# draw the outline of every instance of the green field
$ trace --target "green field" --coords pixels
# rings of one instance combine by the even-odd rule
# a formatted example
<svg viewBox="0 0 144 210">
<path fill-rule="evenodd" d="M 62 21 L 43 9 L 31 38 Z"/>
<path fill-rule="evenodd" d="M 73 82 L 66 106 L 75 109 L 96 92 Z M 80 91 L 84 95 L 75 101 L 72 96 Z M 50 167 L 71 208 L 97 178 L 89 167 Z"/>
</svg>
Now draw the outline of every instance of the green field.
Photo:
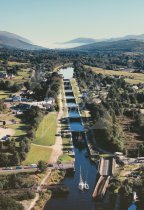
<svg viewBox="0 0 144 210">
<path fill-rule="evenodd" d="M 12 125 L 8 125 L 8 127 L 14 129 L 15 131 L 15 135 L 13 136 L 20 137 L 18 136 L 23 136 L 27 134 L 28 126 L 25 124 L 10 124 Z"/>
<path fill-rule="evenodd" d="M 93 69 L 91 70 L 97 74 L 109 75 L 116 76 L 124 76 L 126 81 L 131 84 L 133 84 L 144 83 L 144 74 L 140 73 L 134 73 L 123 71 L 106 70 L 105 70 L 101 68 L 86 66 L 87 67 Z"/>
<path fill-rule="evenodd" d="M 34 143 L 39 145 L 50 146 L 55 144 L 56 135 L 57 125 L 57 113 L 49 113 L 49 114 L 45 116 L 41 123 L 40 123 L 38 128 L 36 132 L 36 137 L 34 141 Z"/>
<path fill-rule="evenodd" d="M 7 91 L 4 91 L 0 90 L 0 99 L 4 99 L 8 97 L 9 97 L 9 96 L 11 93 Z"/>
<path fill-rule="evenodd" d="M 31 69 L 27 68 L 24 68 L 26 69 L 20 69 L 22 70 L 18 71 L 18 75 L 17 75 L 12 79 L 13 81 L 18 83 L 22 83 L 29 80 L 30 75 L 29 70 Z"/>
<path fill-rule="evenodd" d="M 27 65 L 29 63 L 24 63 L 12 61 L 8 61 L 8 65 L 10 66 L 23 65 Z"/>
<path fill-rule="evenodd" d="M 52 151 L 52 149 L 44 147 L 36 146 L 38 145 L 31 144 L 31 148 L 28 154 L 26 160 L 22 163 L 25 165 L 27 164 L 38 163 L 39 160 L 43 160 L 48 162 L 49 159 Z"/>
</svg>

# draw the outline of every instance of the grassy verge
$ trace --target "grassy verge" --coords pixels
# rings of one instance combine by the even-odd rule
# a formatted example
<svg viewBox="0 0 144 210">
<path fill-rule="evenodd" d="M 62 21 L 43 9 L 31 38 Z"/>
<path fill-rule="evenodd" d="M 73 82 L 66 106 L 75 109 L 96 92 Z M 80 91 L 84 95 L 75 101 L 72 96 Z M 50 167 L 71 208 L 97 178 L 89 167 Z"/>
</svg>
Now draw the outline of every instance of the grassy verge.
<svg viewBox="0 0 144 210">
<path fill-rule="evenodd" d="M 41 123 L 40 123 L 38 128 L 36 132 L 36 137 L 34 141 L 34 143 L 39 145 L 50 146 L 55 144 L 56 135 L 55 137 L 57 126 L 57 113 L 50 113 L 44 117 Z"/>
<path fill-rule="evenodd" d="M 64 154 L 60 156 L 58 160 L 59 162 L 64 163 L 73 162 L 74 160 L 74 158 L 66 154 Z"/>
<path fill-rule="evenodd" d="M 74 94 L 76 98 L 77 103 L 81 102 L 80 101 L 79 94 L 79 88 L 77 86 L 75 79 L 71 79 L 71 82 L 72 88 L 74 92 Z"/>
<path fill-rule="evenodd" d="M 52 149 L 43 147 L 37 146 L 33 144 L 31 144 L 31 148 L 28 154 L 26 159 L 23 163 L 25 166 L 25 164 L 38 163 L 39 160 L 43 160 L 48 162 L 49 159 L 52 151 Z"/>
</svg>

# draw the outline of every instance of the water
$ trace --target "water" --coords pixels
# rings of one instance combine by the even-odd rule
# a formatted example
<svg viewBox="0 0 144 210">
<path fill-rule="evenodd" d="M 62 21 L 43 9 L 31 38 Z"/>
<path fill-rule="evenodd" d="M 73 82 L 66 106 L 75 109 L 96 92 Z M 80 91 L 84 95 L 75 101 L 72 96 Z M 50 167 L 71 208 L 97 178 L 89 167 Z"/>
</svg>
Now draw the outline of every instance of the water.
<svg viewBox="0 0 144 210">
<path fill-rule="evenodd" d="M 78 112 L 76 111 L 69 111 L 68 116 L 72 118 L 79 118 L 80 116 Z"/>
<path fill-rule="evenodd" d="M 70 122 L 70 125 L 69 123 L 71 131 L 84 132 L 84 128 L 82 124 L 79 122 Z"/>
<path fill-rule="evenodd" d="M 137 208 L 134 202 L 128 209 L 129 210 L 136 210 Z"/>
<path fill-rule="evenodd" d="M 67 105 L 67 107 L 77 107 L 76 103 L 74 102 L 68 102 Z"/>
<path fill-rule="evenodd" d="M 60 74 L 63 74 L 64 75 L 64 79 L 71 79 L 73 76 L 73 68 L 71 67 L 67 67 L 69 68 L 62 69 L 60 70 Z"/>
<path fill-rule="evenodd" d="M 76 171 L 75 172 L 74 177 L 66 177 L 62 182 L 62 184 L 66 185 L 69 189 L 70 190 L 69 194 L 65 197 L 61 198 L 51 199 L 47 202 L 44 208 L 44 210 L 95 210 L 96 208 L 95 203 L 92 198 L 92 193 L 94 189 L 96 178 L 96 176 L 97 172 L 96 167 L 89 159 L 85 157 L 86 151 L 87 153 L 86 149 L 82 150 L 78 150 L 77 148 L 74 149 L 75 153 L 75 167 Z M 80 176 L 80 168 L 81 166 L 82 176 L 85 182 L 86 179 L 88 183 L 90 188 L 88 191 L 83 192 L 78 189 L 78 185 Z M 84 129 L 81 123 L 82 122 L 70 122 L 70 127 L 72 130 L 79 131 L 83 131 Z M 70 79 L 73 75 L 73 68 L 69 68 L 62 70 L 59 72 L 63 74 L 65 79 Z M 72 112 L 68 113 L 72 115 Z M 75 106 L 75 102 L 73 105 Z"/>
<path fill-rule="evenodd" d="M 75 97 L 73 96 L 66 96 L 66 99 L 75 99 Z"/>
<path fill-rule="evenodd" d="M 94 210 L 95 208 L 95 203 L 92 199 L 92 195 L 94 184 L 95 186 L 96 172 L 96 167 L 86 158 L 85 157 L 85 151 L 80 151 L 77 149 L 75 149 L 75 155 L 76 159 L 75 164 L 76 171 L 74 177 L 68 178 L 66 178 L 61 182 L 70 188 L 70 192 L 67 197 L 63 198 L 52 199 L 46 203 L 44 210 Z M 79 177 L 80 165 L 82 170 L 83 179 L 86 179 L 86 173 L 87 175 L 87 180 L 89 184 L 91 190 L 82 192 L 78 189 Z M 88 171 L 88 175 L 87 173 Z"/>
</svg>

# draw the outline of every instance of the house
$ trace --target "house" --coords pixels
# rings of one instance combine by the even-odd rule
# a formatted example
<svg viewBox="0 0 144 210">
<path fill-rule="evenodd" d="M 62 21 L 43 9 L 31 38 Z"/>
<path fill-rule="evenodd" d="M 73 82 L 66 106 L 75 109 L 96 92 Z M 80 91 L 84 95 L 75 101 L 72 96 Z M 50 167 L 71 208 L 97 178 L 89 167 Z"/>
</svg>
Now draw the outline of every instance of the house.
<svg viewBox="0 0 144 210">
<path fill-rule="evenodd" d="M 96 104 L 100 104 L 101 102 L 102 101 L 98 98 L 97 98 L 93 100 Z"/>
<path fill-rule="evenodd" d="M 9 74 L 6 76 L 10 79 L 14 78 L 15 76 L 13 74 Z"/>
<path fill-rule="evenodd" d="M 139 89 L 137 85 L 135 85 L 131 87 L 133 88 L 131 89 L 138 90 Z"/>
<path fill-rule="evenodd" d="M 21 96 L 13 96 L 12 98 L 13 102 L 21 102 Z"/>
<path fill-rule="evenodd" d="M 3 72 L 0 72 L 0 79 L 3 79 L 8 77 L 7 73 Z"/>
<path fill-rule="evenodd" d="M 45 97 L 44 102 L 46 102 L 46 104 L 53 105 L 55 103 L 55 99 L 51 97 L 50 98 L 46 98 Z"/>
</svg>

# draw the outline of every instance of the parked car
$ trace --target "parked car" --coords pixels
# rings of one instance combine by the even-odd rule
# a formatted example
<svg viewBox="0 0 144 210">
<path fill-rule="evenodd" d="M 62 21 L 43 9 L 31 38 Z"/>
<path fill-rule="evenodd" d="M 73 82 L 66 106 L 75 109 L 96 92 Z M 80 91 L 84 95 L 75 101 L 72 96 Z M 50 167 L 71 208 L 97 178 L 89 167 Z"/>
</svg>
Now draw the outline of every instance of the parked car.
<svg viewBox="0 0 144 210">
<path fill-rule="evenodd" d="M 13 170 L 13 168 L 11 167 L 7 167 L 3 168 L 3 170 Z"/>
<path fill-rule="evenodd" d="M 37 164 L 30 164 L 30 167 L 33 168 L 37 168 Z"/>
<path fill-rule="evenodd" d="M 7 135 L 1 138 L 3 139 L 1 140 L 5 141 L 9 140 L 10 135 Z"/>
<path fill-rule="evenodd" d="M 48 164 L 48 167 L 53 167 L 53 164 Z"/>
<path fill-rule="evenodd" d="M 24 169 L 23 168 L 22 166 L 16 166 L 16 170 L 20 169 Z"/>
</svg>

